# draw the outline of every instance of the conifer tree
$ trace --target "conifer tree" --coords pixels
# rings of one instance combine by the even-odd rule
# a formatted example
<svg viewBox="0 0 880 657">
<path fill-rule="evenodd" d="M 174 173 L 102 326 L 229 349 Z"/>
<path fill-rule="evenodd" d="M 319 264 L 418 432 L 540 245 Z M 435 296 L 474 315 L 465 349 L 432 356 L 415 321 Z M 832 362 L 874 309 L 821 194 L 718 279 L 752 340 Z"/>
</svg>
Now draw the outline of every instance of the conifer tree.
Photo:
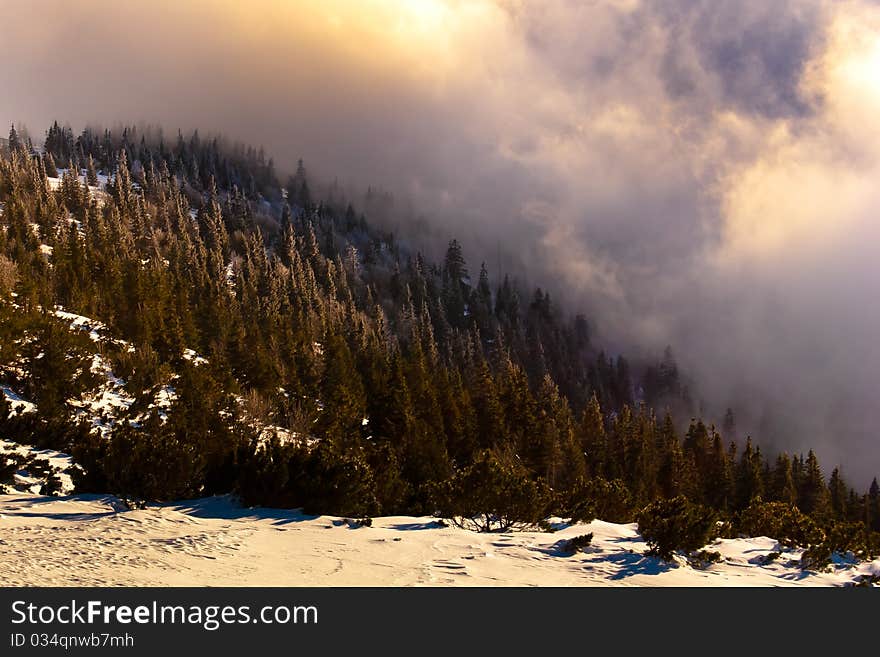
<svg viewBox="0 0 880 657">
<path fill-rule="evenodd" d="M 88 185 L 95 187 L 99 185 L 99 180 L 93 157 L 90 154 L 87 161 L 87 172 L 86 177 Z"/>
<path fill-rule="evenodd" d="M 798 494 L 798 507 L 805 513 L 818 520 L 826 520 L 830 512 L 829 492 L 814 451 L 810 450 L 804 468 L 803 478 L 800 483 Z"/>
<path fill-rule="evenodd" d="M 776 501 L 785 503 L 789 505 L 795 505 L 797 502 L 797 492 L 792 471 L 792 464 L 789 455 L 783 452 L 778 455 L 771 473 L 768 491 L 770 501 Z"/>
<path fill-rule="evenodd" d="M 324 369 L 321 382 L 322 400 L 325 410 L 320 414 L 317 426 L 317 431 L 331 441 L 344 446 L 357 442 L 361 435 L 366 408 L 366 401 L 361 381 L 354 367 L 354 361 L 350 350 L 344 339 L 338 335 L 330 335 L 323 346 L 324 356 Z"/>
<path fill-rule="evenodd" d="M 872 481 L 866 496 L 866 522 L 871 531 L 880 532 L 880 486 L 876 477 Z"/>
<path fill-rule="evenodd" d="M 740 459 L 736 472 L 735 508 L 739 510 L 746 508 L 756 499 L 762 497 L 764 493 L 762 470 L 762 463 L 760 457 L 760 452 L 755 450 L 749 437 Z"/>
<path fill-rule="evenodd" d="M 51 152 L 47 152 L 43 159 L 44 164 L 45 168 L 45 172 L 48 177 L 54 178 L 58 178 L 58 171 L 55 162 L 54 158 Z"/>
<path fill-rule="evenodd" d="M 838 520 L 846 520 L 847 516 L 848 488 L 844 480 L 839 467 L 835 467 L 830 477 L 828 486 L 830 510 L 834 518 Z"/>
<path fill-rule="evenodd" d="M 578 430 L 578 435 L 581 450 L 584 455 L 591 475 L 613 478 L 615 473 L 608 471 L 608 445 L 604 422 L 604 417 L 597 397 L 594 392 L 582 415 Z"/>
</svg>

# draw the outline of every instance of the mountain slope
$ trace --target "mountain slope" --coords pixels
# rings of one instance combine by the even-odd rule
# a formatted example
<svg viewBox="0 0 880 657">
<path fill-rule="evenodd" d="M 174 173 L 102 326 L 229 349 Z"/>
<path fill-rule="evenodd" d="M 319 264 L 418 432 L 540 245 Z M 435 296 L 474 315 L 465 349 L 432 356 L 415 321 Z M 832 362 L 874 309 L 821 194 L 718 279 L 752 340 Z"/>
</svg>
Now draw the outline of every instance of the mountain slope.
<svg viewBox="0 0 880 657">
<path fill-rule="evenodd" d="M 880 485 L 861 493 L 848 486 L 840 469 L 825 473 L 814 455 L 769 454 L 750 440 L 737 440 L 732 411 L 721 429 L 694 417 L 698 392 L 690 390 L 670 353 L 655 363 L 632 363 L 593 344 L 588 319 L 557 305 L 546 290 L 525 291 L 514 279 L 467 267 L 465 246 L 452 239 L 442 262 L 434 264 L 373 224 L 334 185 L 319 190 L 302 165 L 283 184 L 263 152 L 193 135 L 168 143 L 156 132 L 86 130 L 78 136 L 55 124 L 41 150 L 15 137 L 0 156 L 0 437 L 24 445 L 71 454 L 70 482 L 77 491 L 156 501 L 235 493 L 247 504 L 355 517 L 436 514 L 510 526 L 535 526 L 550 516 L 630 523 L 656 500 L 677 498 L 722 522 L 728 536 L 779 516 L 793 521 L 799 542 L 825 556 L 852 550 L 867 557 L 880 551 Z M 10 456 L 2 467 L 7 485 L 33 492 L 32 473 Z"/>
</svg>

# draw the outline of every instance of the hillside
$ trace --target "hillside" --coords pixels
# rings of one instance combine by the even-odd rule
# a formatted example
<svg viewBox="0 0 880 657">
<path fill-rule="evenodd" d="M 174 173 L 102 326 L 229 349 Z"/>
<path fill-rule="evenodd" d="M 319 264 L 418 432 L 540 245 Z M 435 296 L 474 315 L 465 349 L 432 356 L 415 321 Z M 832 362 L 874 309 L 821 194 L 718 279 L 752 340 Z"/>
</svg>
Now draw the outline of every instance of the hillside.
<svg viewBox="0 0 880 657">
<path fill-rule="evenodd" d="M 465 245 L 451 239 L 443 262 L 433 263 L 369 221 L 359 207 L 381 207 L 368 194 L 362 201 L 311 180 L 304 165 L 283 181 L 263 151 L 193 134 L 167 143 L 160 132 L 71 130 L 54 123 L 41 147 L 13 130 L 0 155 L 0 434 L 0 485 L 9 494 L 110 494 L 137 504 L 234 494 L 243 504 L 349 517 L 437 516 L 482 529 L 535 529 L 553 517 L 584 523 L 595 519 L 627 525 L 674 513 L 705 530 L 688 552 L 718 537 L 760 536 L 770 526 L 794 549 L 810 549 L 802 568 L 821 570 L 845 554 L 869 562 L 880 550 L 880 485 L 860 492 L 848 485 L 840 467 L 825 473 L 815 454 L 774 453 L 737 434 L 733 410 L 718 428 L 696 416 L 700 391 L 691 389 L 669 351 L 655 362 L 634 363 L 595 344 L 588 316 L 556 304 L 547 290 L 524 291 L 514 277 L 467 266 Z"/>
</svg>

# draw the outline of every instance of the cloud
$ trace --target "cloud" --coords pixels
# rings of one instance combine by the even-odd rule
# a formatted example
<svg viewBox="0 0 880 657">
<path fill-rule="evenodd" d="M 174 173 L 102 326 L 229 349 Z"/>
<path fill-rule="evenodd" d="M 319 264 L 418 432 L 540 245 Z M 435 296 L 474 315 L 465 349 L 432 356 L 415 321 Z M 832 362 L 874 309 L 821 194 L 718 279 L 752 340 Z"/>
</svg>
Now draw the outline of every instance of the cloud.
<svg viewBox="0 0 880 657">
<path fill-rule="evenodd" d="M 880 451 L 873 422 L 873 396 L 880 385 L 880 315 L 871 302 L 879 275 L 876 181 L 880 172 L 880 27 L 876 2 L 820 0 L 594 0 L 439 0 L 207 1 L 135 3 L 6 0 L 4 47 L 13 56 L 0 73 L 0 121 L 23 121 L 36 130 L 57 117 L 75 124 L 139 121 L 218 132 L 265 146 L 280 165 L 290 167 L 302 155 L 312 171 L 347 183 L 383 185 L 435 227 L 434 245 L 453 234 L 464 239 L 469 258 L 502 265 L 590 310 L 604 341 L 629 352 L 657 353 L 669 342 L 705 393 L 708 410 L 720 414 L 729 403 L 741 410 L 741 424 L 762 442 L 800 449 L 818 445 L 822 454 L 862 479 L 880 471 Z M 411 240 L 425 247 L 430 238 L 412 232 Z"/>
</svg>

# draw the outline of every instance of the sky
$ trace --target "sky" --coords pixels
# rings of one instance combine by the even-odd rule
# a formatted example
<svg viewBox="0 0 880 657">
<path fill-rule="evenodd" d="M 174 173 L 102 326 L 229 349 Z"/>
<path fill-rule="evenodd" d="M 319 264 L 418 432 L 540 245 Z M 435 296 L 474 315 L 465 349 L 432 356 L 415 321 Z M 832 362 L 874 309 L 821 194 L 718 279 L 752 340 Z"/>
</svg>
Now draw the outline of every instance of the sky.
<svg viewBox="0 0 880 657">
<path fill-rule="evenodd" d="M 437 240 L 461 237 L 474 270 L 482 259 L 547 287 L 573 308 L 585 308 L 602 342 L 625 352 L 649 357 L 670 344 L 682 367 L 695 378 L 710 415 L 734 406 L 740 428 L 765 444 L 800 450 L 814 446 L 827 464 L 840 464 L 857 484 L 880 472 L 880 436 L 874 410 L 880 382 L 880 306 L 876 302 L 880 268 L 880 17 L 880 4 L 870 0 L 544 0 L 251 0 L 156 0 L 146 4 L 102 0 L 0 0 L 5 65 L 0 70 L 0 122 L 25 124 L 37 136 L 54 119 L 73 125 L 147 122 L 171 131 L 197 129 L 264 146 L 282 169 L 303 157 L 312 174 L 356 187 L 379 186 L 393 192 L 400 206 L 429 220 Z"/>
</svg>

